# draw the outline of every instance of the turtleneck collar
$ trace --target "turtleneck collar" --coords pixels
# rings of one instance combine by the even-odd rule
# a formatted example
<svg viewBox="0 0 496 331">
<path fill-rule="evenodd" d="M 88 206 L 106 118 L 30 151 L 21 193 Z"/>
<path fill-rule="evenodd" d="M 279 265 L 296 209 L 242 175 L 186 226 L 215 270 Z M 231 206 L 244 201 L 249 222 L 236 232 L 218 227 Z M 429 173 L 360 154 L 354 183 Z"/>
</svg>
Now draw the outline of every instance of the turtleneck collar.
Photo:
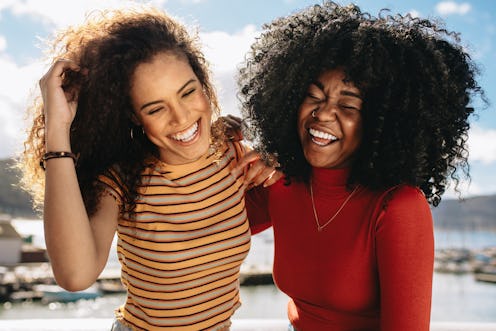
<svg viewBox="0 0 496 331">
<path fill-rule="evenodd" d="M 313 187 L 314 193 L 321 195 L 339 195 L 347 193 L 346 186 L 347 180 L 350 172 L 349 168 L 332 169 L 322 168 L 318 168 L 312 167 L 312 175 L 311 179 Z"/>
</svg>

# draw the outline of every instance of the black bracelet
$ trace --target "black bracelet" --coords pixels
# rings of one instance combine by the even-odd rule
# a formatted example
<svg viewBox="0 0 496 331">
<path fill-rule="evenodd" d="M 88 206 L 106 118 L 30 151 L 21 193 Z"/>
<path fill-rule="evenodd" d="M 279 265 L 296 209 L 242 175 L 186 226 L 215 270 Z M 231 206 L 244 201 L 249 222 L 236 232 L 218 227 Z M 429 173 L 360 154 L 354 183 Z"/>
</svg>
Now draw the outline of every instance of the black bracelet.
<svg viewBox="0 0 496 331">
<path fill-rule="evenodd" d="M 45 170 L 46 166 L 46 161 L 50 159 L 57 158 L 63 158 L 67 157 L 72 158 L 75 164 L 77 163 L 77 159 L 78 159 L 77 155 L 71 152 L 68 152 L 62 151 L 60 152 L 49 152 L 45 153 L 40 161 L 40 165 L 43 170 Z"/>
</svg>

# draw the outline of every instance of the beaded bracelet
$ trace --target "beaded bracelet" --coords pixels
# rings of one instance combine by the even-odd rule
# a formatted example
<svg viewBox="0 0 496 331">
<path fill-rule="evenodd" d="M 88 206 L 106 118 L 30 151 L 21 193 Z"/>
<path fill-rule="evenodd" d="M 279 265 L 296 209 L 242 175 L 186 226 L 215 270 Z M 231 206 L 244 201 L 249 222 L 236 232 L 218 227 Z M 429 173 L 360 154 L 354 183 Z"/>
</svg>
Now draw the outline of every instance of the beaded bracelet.
<svg viewBox="0 0 496 331">
<path fill-rule="evenodd" d="M 75 153 L 62 151 L 60 152 L 49 152 L 45 153 L 40 161 L 40 165 L 43 170 L 45 170 L 46 166 L 46 161 L 50 159 L 57 158 L 63 158 L 68 157 L 72 158 L 76 165 L 78 157 L 74 154 Z"/>
</svg>

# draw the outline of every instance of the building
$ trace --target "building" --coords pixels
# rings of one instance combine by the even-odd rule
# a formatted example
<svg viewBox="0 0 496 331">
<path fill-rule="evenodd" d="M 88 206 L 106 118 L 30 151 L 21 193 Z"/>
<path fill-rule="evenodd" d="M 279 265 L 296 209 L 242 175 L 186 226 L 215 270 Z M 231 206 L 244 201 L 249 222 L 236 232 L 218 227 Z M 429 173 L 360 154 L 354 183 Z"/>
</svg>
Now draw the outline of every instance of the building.
<svg viewBox="0 0 496 331">
<path fill-rule="evenodd" d="M 11 223 L 10 217 L 0 214 L 0 266 L 5 266 L 14 265 L 21 262 L 22 254 L 23 239 Z"/>
</svg>

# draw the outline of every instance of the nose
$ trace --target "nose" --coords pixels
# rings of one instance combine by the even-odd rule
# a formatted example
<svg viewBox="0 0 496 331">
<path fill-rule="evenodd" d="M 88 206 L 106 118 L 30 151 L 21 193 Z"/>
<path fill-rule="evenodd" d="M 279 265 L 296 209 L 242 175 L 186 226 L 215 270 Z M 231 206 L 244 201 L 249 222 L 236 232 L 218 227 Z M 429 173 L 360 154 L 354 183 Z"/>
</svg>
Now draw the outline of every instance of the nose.
<svg viewBox="0 0 496 331">
<path fill-rule="evenodd" d="M 324 122 L 327 121 L 334 121 L 337 119 L 337 115 L 339 110 L 339 106 L 335 103 L 330 101 L 327 101 L 327 102 L 317 109 L 312 112 L 312 116 L 315 120 Z"/>
<path fill-rule="evenodd" d="M 188 122 L 188 121 L 190 114 L 190 110 L 179 103 L 170 108 L 170 112 L 171 116 L 169 121 L 171 125 L 176 126 L 180 126 Z"/>
</svg>

